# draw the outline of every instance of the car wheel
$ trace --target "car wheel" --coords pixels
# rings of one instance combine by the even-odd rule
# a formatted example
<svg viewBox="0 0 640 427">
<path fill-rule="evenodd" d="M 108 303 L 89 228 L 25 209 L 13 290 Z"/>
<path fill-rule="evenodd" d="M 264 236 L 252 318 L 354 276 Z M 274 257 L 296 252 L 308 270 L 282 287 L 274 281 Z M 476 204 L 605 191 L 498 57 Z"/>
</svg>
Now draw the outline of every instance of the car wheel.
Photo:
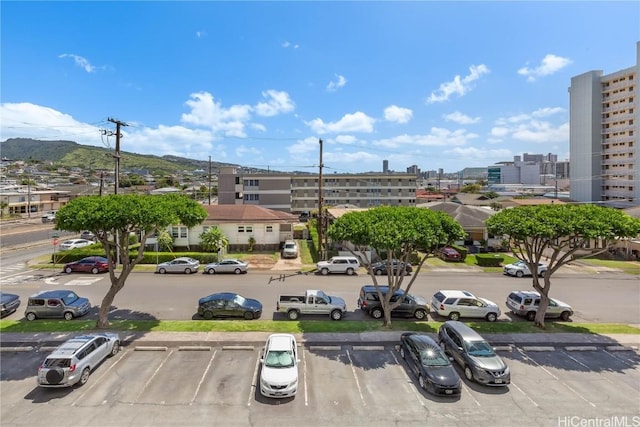
<svg viewBox="0 0 640 427">
<path fill-rule="evenodd" d="M 524 274 L 522 271 L 517 271 L 516 273 L 516 277 L 521 278 L 525 275 Z"/>
<path fill-rule="evenodd" d="M 422 310 L 416 310 L 415 314 L 414 312 L 414 317 L 419 320 L 422 320 L 426 318 L 427 316 L 427 315 L 426 311 Z"/>
<path fill-rule="evenodd" d="M 115 341 L 112 348 L 110 353 L 110 357 L 112 357 L 116 355 L 119 351 L 120 348 L 119 341 Z"/>
<path fill-rule="evenodd" d="M 465 366 L 464 371 L 465 377 L 470 381 L 474 381 L 473 373 L 470 367 L 469 366 Z"/>
<path fill-rule="evenodd" d="M 160 268 L 158 272 L 161 274 L 165 274 L 166 273 L 166 269 L 164 268 Z"/>
<path fill-rule="evenodd" d="M 354 274 L 354 272 L 353 268 L 349 268 L 346 270 L 346 274 L 349 275 L 349 276 Z"/>
<path fill-rule="evenodd" d="M 567 311 L 563 311 L 565 312 L 562 312 L 560 318 L 564 321 L 568 321 L 570 318 L 571 313 Z"/>
<path fill-rule="evenodd" d="M 333 310 L 330 315 L 331 319 L 334 320 L 341 320 L 343 315 L 341 311 L 339 310 Z"/>
<path fill-rule="evenodd" d="M 426 389 L 426 383 L 422 375 L 419 375 L 418 380 L 419 384 L 422 389 Z"/>
<path fill-rule="evenodd" d="M 186 268 L 184 271 L 185 274 L 191 274 L 191 272 L 192 272 L 190 268 Z"/>
<path fill-rule="evenodd" d="M 535 320 L 536 312 L 532 311 L 531 311 L 526 314 L 526 319 L 530 321 L 534 321 Z"/>
<path fill-rule="evenodd" d="M 299 312 L 296 310 L 289 310 L 287 314 L 289 319 L 292 320 L 297 320 L 299 316 Z"/>
<path fill-rule="evenodd" d="M 377 270 L 375 270 L 375 275 L 379 276 L 383 275 L 383 270 L 379 269 Z"/>
<path fill-rule="evenodd" d="M 203 312 L 203 318 L 209 320 L 213 319 L 213 312 L 209 310 L 207 310 Z"/>
<path fill-rule="evenodd" d="M 245 320 L 252 320 L 254 317 L 252 312 L 245 312 L 243 317 L 244 317 Z"/>
<path fill-rule="evenodd" d="M 382 316 L 383 318 L 383 312 L 380 308 L 376 308 L 372 310 L 370 314 L 375 319 L 380 319 Z"/>
<path fill-rule="evenodd" d="M 325 268 L 321 269 L 321 274 L 326 276 L 327 274 L 328 276 L 329 272 L 328 268 Z"/>
<path fill-rule="evenodd" d="M 78 384 L 81 386 L 87 383 L 88 380 L 90 375 L 90 370 L 88 367 L 84 369 L 80 377 Z"/>
<path fill-rule="evenodd" d="M 71 271 L 73 271 L 71 267 L 66 267 L 65 269 L 65 273 L 69 274 L 73 272 Z"/>
<path fill-rule="evenodd" d="M 242 272 L 240 268 L 236 268 L 234 271 L 235 274 L 241 274 L 241 272 Z"/>
<path fill-rule="evenodd" d="M 36 317 L 35 313 L 31 312 L 30 312 L 25 315 L 25 316 L 28 321 L 32 321 L 36 319 Z"/>
<path fill-rule="evenodd" d="M 97 274 L 99 273 L 99 269 L 97 267 L 93 267 L 91 271 L 92 274 Z"/>
<path fill-rule="evenodd" d="M 73 313 L 69 312 L 65 312 L 63 316 L 64 316 L 64 319 L 68 321 L 73 319 Z"/>
<path fill-rule="evenodd" d="M 406 359 L 406 355 L 403 347 L 401 345 L 400 350 L 400 354 L 403 359 Z"/>
<path fill-rule="evenodd" d="M 490 322 L 495 322 L 497 319 L 497 314 L 495 313 L 488 313 L 486 316 L 486 320 Z"/>
<path fill-rule="evenodd" d="M 211 275 L 215 274 L 215 270 L 212 268 L 211 268 L 206 271 L 206 272 Z"/>
<path fill-rule="evenodd" d="M 460 318 L 460 317 L 459 313 L 455 312 L 451 312 L 449 316 L 449 319 L 455 321 L 459 320 Z"/>
</svg>

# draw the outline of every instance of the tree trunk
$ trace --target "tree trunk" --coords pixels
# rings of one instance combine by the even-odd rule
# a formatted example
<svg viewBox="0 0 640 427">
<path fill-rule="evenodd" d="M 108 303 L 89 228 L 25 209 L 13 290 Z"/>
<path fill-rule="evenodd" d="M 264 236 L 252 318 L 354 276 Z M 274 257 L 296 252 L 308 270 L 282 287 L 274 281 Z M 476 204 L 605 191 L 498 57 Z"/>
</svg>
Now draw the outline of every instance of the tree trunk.
<svg viewBox="0 0 640 427">
<path fill-rule="evenodd" d="M 121 273 L 120 277 L 114 278 L 110 287 L 108 291 L 102 301 L 99 312 L 99 316 L 96 324 L 96 328 L 101 329 L 105 329 L 109 327 L 110 323 L 108 317 L 110 309 L 117 293 L 123 288 L 126 275 L 122 274 Z"/>
<path fill-rule="evenodd" d="M 391 329 L 391 310 L 389 309 L 385 309 L 384 311 L 384 315 L 383 319 L 384 319 L 383 323 L 383 327 Z"/>
<path fill-rule="evenodd" d="M 534 325 L 539 327 L 543 329 L 546 327 L 544 322 L 545 316 L 549 302 L 548 296 L 543 292 L 541 292 L 540 305 L 539 303 L 538 309 L 535 316 Z"/>
</svg>

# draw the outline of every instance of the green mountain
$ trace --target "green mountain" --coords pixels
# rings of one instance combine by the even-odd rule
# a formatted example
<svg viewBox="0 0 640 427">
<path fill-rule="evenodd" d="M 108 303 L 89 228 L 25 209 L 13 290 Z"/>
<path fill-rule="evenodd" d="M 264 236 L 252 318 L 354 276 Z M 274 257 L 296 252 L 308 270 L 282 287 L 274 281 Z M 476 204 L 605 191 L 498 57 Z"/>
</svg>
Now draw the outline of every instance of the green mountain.
<svg viewBox="0 0 640 427">
<path fill-rule="evenodd" d="M 85 169 L 112 169 L 114 165 L 114 150 L 98 147 L 82 145 L 72 141 L 46 141 L 23 138 L 12 138 L 5 141 L 0 141 L 0 154 L 3 159 L 41 162 L 46 163 L 52 163 L 63 168 L 79 167 Z M 153 175 L 170 174 L 185 171 L 203 170 L 208 172 L 209 164 L 208 160 L 196 160 L 173 156 L 160 156 L 136 154 L 122 151 L 120 158 L 120 170 L 124 172 L 136 169 L 148 169 Z M 241 167 L 238 165 L 211 161 L 212 173 L 217 173 L 220 167 L 226 166 Z"/>
</svg>

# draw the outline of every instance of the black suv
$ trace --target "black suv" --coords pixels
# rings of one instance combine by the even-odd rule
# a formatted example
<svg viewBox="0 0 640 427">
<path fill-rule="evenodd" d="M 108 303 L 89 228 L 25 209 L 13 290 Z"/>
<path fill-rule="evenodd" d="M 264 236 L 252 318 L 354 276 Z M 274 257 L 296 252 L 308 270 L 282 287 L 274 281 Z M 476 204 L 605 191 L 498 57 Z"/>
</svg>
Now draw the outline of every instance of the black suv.
<svg viewBox="0 0 640 427">
<path fill-rule="evenodd" d="M 409 294 L 406 294 L 402 302 L 397 307 L 392 310 L 392 316 L 414 317 L 419 320 L 426 319 L 429 312 L 429 308 L 426 299 L 422 297 Z M 382 318 L 384 314 L 376 287 L 372 285 L 366 285 L 361 288 L 358 300 L 358 307 L 374 318 L 377 319 Z M 391 298 L 391 303 L 395 302 L 403 296 L 404 290 L 397 290 Z M 380 286 L 381 294 L 386 295 L 389 291 L 389 286 Z"/>
</svg>

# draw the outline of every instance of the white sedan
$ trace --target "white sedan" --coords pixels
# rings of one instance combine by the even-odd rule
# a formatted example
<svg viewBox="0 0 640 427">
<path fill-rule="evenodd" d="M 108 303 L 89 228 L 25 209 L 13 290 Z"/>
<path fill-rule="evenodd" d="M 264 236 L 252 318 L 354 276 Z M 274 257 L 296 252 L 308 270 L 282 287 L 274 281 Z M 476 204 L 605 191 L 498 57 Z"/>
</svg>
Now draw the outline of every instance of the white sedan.
<svg viewBox="0 0 640 427">
<path fill-rule="evenodd" d="M 294 336 L 290 334 L 272 334 L 267 339 L 262 357 L 260 359 L 261 366 L 260 379 L 260 391 L 263 396 L 277 398 L 294 397 L 297 391 L 298 381 L 298 364 L 299 362 L 296 341 Z"/>
<path fill-rule="evenodd" d="M 241 261 L 237 259 L 225 259 L 218 262 L 214 263 L 207 264 L 204 268 L 204 273 L 210 274 L 225 273 L 233 273 L 237 274 L 246 273 L 248 269 L 248 263 Z"/>
<path fill-rule="evenodd" d="M 504 266 L 503 274 L 520 278 L 526 276 L 531 276 L 532 274 L 527 265 L 527 264 L 522 261 L 520 261 Z M 537 268 L 539 276 L 543 276 L 548 267 L 547 264 L 539 263 Z"/>
<path fill-rule="evenodd" d="M 63 242 L 59 245 L 59 250 L 67 250 L 85 247 L 86 246 L 92 245 L 94 242 L 84 239 L 71 239 Z"/>
</svg>

